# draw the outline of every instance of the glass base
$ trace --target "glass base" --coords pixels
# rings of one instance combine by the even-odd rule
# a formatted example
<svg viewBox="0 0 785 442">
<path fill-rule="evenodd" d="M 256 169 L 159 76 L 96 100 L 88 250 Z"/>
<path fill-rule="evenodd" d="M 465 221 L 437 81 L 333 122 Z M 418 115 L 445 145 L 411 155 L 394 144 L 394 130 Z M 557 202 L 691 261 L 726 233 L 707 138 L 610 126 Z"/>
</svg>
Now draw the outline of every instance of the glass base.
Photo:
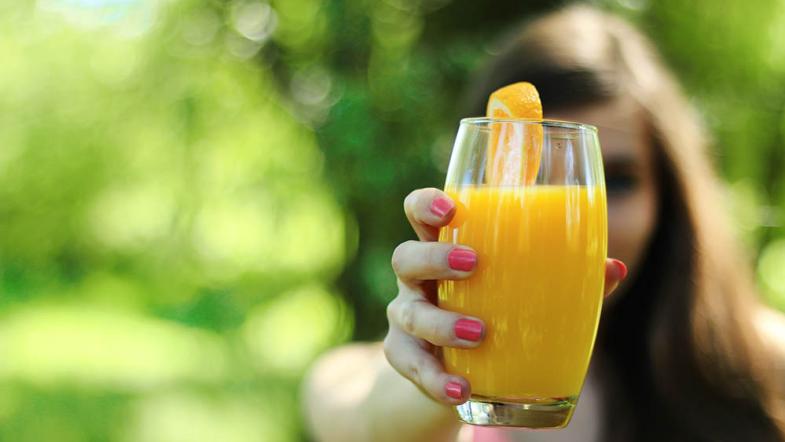
<svg viewBox="0 0 785 442">
<path fill-rule="evenodd" d="M 487 426 L 503 426 L 522 427 L 536 429 L 549 429 L 563 428 L 568 424 L 578 397 L 543 399 L 535 399 L 530 401 L 504 402 L 497 399 L 485 398 L 478 396 L 473 396 L 470 400 L 463 404 L 456 407 L 460 420 L 469 424 Z"/>
</svg>

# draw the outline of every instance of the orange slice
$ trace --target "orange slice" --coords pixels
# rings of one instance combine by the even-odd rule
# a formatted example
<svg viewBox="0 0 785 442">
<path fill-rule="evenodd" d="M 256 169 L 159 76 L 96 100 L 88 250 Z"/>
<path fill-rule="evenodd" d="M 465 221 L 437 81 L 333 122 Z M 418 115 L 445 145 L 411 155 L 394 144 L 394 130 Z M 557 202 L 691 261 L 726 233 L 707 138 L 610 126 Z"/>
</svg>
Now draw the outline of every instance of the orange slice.
<svg viewBox="0 0 785 442">
<path fill-rule="evenodd" d="M 511 185 L 534 184 L 539 169 L 543 138 L 542 126 L 503 122 L 495 122 L 490 124 L 491 132 L 486 168 L 486 183 L 493 185 Z M 493 118 L 542 120 L 543 115 L 541 102 L 536 88 L 528 82 L 519 82 L 500 88 L 490 95 L 487 107 L 487 116 Z"/>
</svg>

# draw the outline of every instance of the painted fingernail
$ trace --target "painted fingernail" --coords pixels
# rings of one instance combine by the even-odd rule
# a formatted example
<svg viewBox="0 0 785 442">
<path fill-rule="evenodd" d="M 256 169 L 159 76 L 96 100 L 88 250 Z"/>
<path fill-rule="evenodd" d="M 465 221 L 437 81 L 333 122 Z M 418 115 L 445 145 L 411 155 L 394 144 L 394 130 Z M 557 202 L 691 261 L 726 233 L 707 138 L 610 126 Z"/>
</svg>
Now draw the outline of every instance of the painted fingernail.
<svg viewBox="0 0 785 442">
<path fill-rule="evenodd" d="M 616 259 L 612 259 L 613 265 L 614 265 L 618 281 L 619 280 L 624 280 L 628 274 L 628 270 L 625 264 L 621 261 Z"/>
<path fill-rule="evenodd" d="M 469 271 L 473 269 L 477 262 L 477 255 L 473 251 L 459 248 L 454 248 L 448 255 L 448 263 L 450 268 L 461 271 Z"/>
<path fill-rule="evenodd" d="M 454 330 L 455 336 L 462 339 L 475 342 L 481 340 L 483 329 L 483 324 L 479 321 L 463 318 L 455 321 Z"/>
<path fill-rule="evenodd" d="M 444 217 L 448 213 L 454 208 L 454 203 L 450 199 L 443 197 L 436 197 L 432 202 L 430 207 L 430 211 L 434 214 L 439 217 Z"/>
<path fill-rule="evenodd" d="M 451 381 L 445 385 L 445 391 L 446 395 L 452 398 L 457 399 L 461 399 L 463 394 L 463 388 L 461 384 L 457 382 Z"/>
</svg>

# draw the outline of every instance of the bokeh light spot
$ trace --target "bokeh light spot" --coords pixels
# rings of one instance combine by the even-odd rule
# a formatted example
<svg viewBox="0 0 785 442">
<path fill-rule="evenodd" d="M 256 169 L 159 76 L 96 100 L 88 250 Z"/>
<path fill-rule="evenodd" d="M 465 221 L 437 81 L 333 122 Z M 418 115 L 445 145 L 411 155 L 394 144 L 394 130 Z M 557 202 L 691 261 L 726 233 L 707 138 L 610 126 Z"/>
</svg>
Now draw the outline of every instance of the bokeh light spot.
<svg viewBox="0 0 785 442">
<path fill-rule="evenodd" d="M 218 381 L 226 375 L 227 363 L 223 341 L 209 332 L 125 312 L 80 305 L 32 305 L 4 316 L 0 328 L 0 379 L 11 379 L 44 385 L 54 385 L 65 382 L 132 390 L 143 390 L 183 381 Z"/>
<path fill-rule="evenodd" d="M 281 295 L 270 305 L 264 305 L 251 312 L 243 330 L 246 342 L 255 359 L 258 368 L 263 372 L 277 372 L 290 375 L 295 375 L 303 370 L 320 352 L 328 347 L 348 338 L 351 332 L 351 326 L 345 304 L 334 295 L 319 286 L 308 286 Z"/>
</svg>

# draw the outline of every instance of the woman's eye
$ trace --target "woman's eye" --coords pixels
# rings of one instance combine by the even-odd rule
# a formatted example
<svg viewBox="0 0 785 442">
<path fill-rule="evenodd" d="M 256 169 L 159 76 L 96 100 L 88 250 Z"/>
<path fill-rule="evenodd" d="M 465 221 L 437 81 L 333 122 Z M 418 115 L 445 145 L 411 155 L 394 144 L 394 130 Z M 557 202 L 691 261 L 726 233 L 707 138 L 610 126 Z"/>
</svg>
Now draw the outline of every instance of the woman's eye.
<svg viewBox="0 0 785 442">
<path fill-rule="evenodd" d="M 638 179 L 634 175 L 626 174 L 611 173 L 606 176 L 606 185 L 607 193 L 613 195 L 622 195 L 634 191 L 638 184 Z"/>
</svg>

